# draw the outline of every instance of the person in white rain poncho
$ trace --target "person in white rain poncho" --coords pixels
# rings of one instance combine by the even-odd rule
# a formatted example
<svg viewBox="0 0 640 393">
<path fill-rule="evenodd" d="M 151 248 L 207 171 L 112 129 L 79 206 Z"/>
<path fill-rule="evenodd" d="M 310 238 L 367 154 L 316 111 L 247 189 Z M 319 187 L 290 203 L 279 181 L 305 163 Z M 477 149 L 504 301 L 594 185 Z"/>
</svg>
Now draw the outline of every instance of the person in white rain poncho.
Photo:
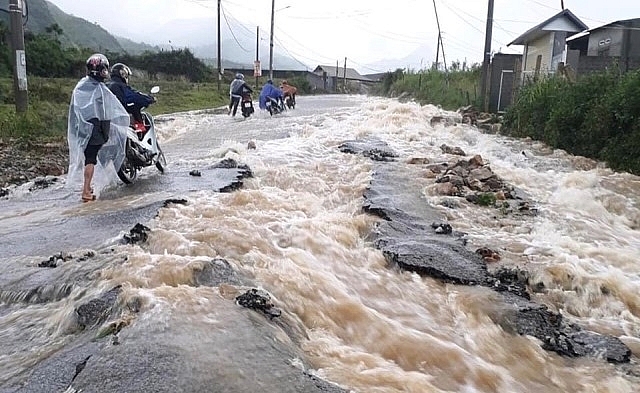
<svg viewBox="0 0 640 393">
<path fill-rule="evenodd" d="M 86 202 L 95 200 L 94 188 L 99 191 L 113 181 L 117 180 L 117 171 L 121 166 L 125 156 L 125 147 L 127 131 L 130 121 L 129 115 L 113 93 L 108 88 L 104 82 L 109 75 L 109 61 L 103 54 L 94 54 L 86 61 L 87 75 L 79 81 L 73 91 L 70 104 L 68 120 L 69 170 L 66 184 L 73 186 L 82 183 L 82 200 Z"/>
</svg>

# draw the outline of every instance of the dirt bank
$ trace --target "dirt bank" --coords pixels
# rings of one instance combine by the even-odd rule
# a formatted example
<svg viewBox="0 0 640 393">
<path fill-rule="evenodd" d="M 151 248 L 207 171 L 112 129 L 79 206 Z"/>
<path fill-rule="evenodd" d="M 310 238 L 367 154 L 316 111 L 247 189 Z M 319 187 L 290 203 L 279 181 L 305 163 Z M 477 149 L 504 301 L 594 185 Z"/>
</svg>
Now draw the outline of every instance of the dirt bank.
<svg viewBox="0 0 640 393">
<path fill-rule="evenodd" d="M 46 141 L 26 142 L 22 140 L 10 139 L 0 139 L 0 189 L 5 189 L 13 185 L 19 185 L 43 176 L 59 176 L 67 172 L 68 165 L 68 147 L 65 140 L 53 141 Z"/>
</svg>

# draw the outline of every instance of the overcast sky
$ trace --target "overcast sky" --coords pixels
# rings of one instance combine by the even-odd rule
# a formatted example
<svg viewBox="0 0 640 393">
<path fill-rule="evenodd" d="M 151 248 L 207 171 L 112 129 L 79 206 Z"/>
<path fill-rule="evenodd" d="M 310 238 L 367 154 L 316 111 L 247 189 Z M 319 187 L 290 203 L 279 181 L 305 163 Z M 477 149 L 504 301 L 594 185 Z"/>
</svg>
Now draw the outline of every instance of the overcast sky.
<svg viewBox="0 0 640 393">
<path fill-rule="evenodd" d="M 425 66 L 434 61 L 438 34 L 433 1 L 425 0 L 324 0 L 320 1 L 302 0 L 275 0 L 275 40 L 274 51 L 291 56 L 312 67 L 318 64 L 334 64 L 339 59 L 341 66 L 346 56 L 350 66 L 369 72 L 378 71 L 364 67 L 382 59 L 402 58 L 416 51 L 411 67 L 420 68 L 420 61 Z M 75 0 L 49 0 L 64 11 L 98 24 L 111 32 L 124 37 L 135 37 L 132 31 L 148 29 L 149 24 L 161 25 L 173 19 L 210 18 L 215 30 L 217 0 L 110 0 L 102 2 Z M 485 0 L 435 0 L 443 38 L 444 52 L 447 62 L 457 61 L 482 62 L 487 4 Z M 520 54 L 521 47 L 506 47 L 513 39 L 561 10 L 561 0 L 495 0 L 493 40 L 492 50 Z M 617 20 L 640 17 L 640 0 L 565 0 L 563 4 L 591 28 Z M 222 0 L 223 14 L 236 35 L 247 35 L 255 31 L 255 26 L 260 26 L 261 34 L 267 40 L 270 28 L 271 0 Z M 240 27 L 236 21 L 251 26 L 251 30 Z"/>
</svg>

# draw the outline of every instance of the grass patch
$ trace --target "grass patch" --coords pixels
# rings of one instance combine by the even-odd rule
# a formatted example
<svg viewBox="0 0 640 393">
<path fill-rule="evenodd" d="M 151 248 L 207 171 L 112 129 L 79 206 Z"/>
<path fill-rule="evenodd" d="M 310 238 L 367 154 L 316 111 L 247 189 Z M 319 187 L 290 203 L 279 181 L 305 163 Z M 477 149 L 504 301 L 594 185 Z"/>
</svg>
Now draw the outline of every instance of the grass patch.
<svg viewBox="0 0 640 393">
<path fill-rule="evenodd" d="M 478 94 L 481 68 L 475 67 L 468 70 L 454 70 L 447 72 L 436 70 L 429 70 L 416 72 L 399 70 L 386 74 L 376 94 L 395 96 L 407 94 L 420 103 L 438 105 L 448 110 L 456 110 L 464 106 L 477 104 L 479 100 Z"/>
<path fill-rule="evenodd" d="M 0 78 L 0 138 L 18 139 L 33 138 L 49 140 L 58 140 L 66 138 L 68 110 L 72 91 L 79 79 L 63 78 L 47 78 L 29 77 L 29 106 L 26 114 L 16 114 L 15 109 L 15 102 L 13 88 L 13 82 L 11 78 Z M 165 81 L 137 80 L 132 82 L 135 88 L 143 92 L 147 92 L 155 85 L 159 85 L 161 89 L 157 96 L 157 102 L 149 108 L 149 112 L 154 115 L 218 107 L 228 103 L 228 83 L 222 83 L 220 92 L 217 88 L 217 83 L 192 83 L 184 81 Z"/>
</svg>

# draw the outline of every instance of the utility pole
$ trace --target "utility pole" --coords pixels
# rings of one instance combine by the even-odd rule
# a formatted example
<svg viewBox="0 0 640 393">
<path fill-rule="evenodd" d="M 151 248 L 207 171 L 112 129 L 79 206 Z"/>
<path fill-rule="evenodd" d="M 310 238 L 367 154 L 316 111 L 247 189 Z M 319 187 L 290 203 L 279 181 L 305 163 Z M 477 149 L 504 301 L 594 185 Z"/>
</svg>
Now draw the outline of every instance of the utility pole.
<svg viewBox="0 0 640 393">
<path fill-rule="evenodd" d="M 334 90 L 337 94 L 338 90 L 338 86 L 339 78 L 338 72 L 339 68 L 339 60 L 336 60 L 336 64 L 335 79 Z"/>
<path fill-rule="evenodd" d="M 346 93 L 347 83 L 347 79 L 346 75 L 347 69 L 347 57 L 345 57 L 344 64 L 344 76 L 343 74 L 344 80 L 344 87 Z"/>
<path fill-rule="evenodd" d="M 433 0 L 434 9 L 435 13 L 436 20 L 439 33 L 438 34 L 438 48 L 442 50 L 443 60 L 444 65 L 445 69 L 445 73 L 447 70 L 447 66 L 446 61 L 443 44 L 442 42 L 441 29 L 440 27 L 436 4 L 435 0 Z M 436 62 L 436 68 L 437 70 L 438 62 L 438 57 L 439 51 L 437 51 Z"/>
<path fill-rule="evenodd" d="M 259 54 L 259 45 L 260 41 L 259 36 L 259 26 L 257 26 L 256 33 L 256 61 L 254 66 L 255 78 L 255 83 L 256 89 L 258 88 L 259 84 L 259 79 L 260 73 L 258 72 L 259 70 L 260 65 Z"/>
<path fill-rule="evenodd" d="M 484 110 L 487 110 L 488 104 L 487 100 L 486 100 L 488 84 L 488 75 L 491 53 L 492 31 L 493 22 L 494 0 L 488 0 L 488 11 L 486 25 L 486 30 L 484 52 L 483 66 L 482 70 L 481 91 L 481 99 L 483 106 Z"/>
<path fill-rule="evenodd" d="M 563 11 L 565 9 L 564 5 L 564 1 L 562 0 L 561 1 L 561 7 Z"/>
<path fill-rule="evenodd" d="M 270 42 L 270 46 L 269 67 L 269 79 L 273 80 L 273 50 L 274 42 L 273 44 L 274 36 L 274 27 L 275 5 L 275 0 L 272 0 L 271 21 Z"/>
<path fill-rule="evenodd" d="M 17 113 L 23 113 L 27 111 L 28 105 L 28 93 L 26 67 L 26 57 L 24 43 L 24 32 L 22 22 L 22 0 L 10 0 L 9 7 L 9 12 L 11 31 L 11 44 L 13 52 L 14 80 L 15 102 Z"/>
<path fill-rule="evenodd" d="M 221 53 L 221 21 L 220 17 L 221 11 L 221 0 L 218 0 L 217 5 L 217 75 L 217 88 L 219 93 L 221 89 L 222 70 Z"/>
</svg>

